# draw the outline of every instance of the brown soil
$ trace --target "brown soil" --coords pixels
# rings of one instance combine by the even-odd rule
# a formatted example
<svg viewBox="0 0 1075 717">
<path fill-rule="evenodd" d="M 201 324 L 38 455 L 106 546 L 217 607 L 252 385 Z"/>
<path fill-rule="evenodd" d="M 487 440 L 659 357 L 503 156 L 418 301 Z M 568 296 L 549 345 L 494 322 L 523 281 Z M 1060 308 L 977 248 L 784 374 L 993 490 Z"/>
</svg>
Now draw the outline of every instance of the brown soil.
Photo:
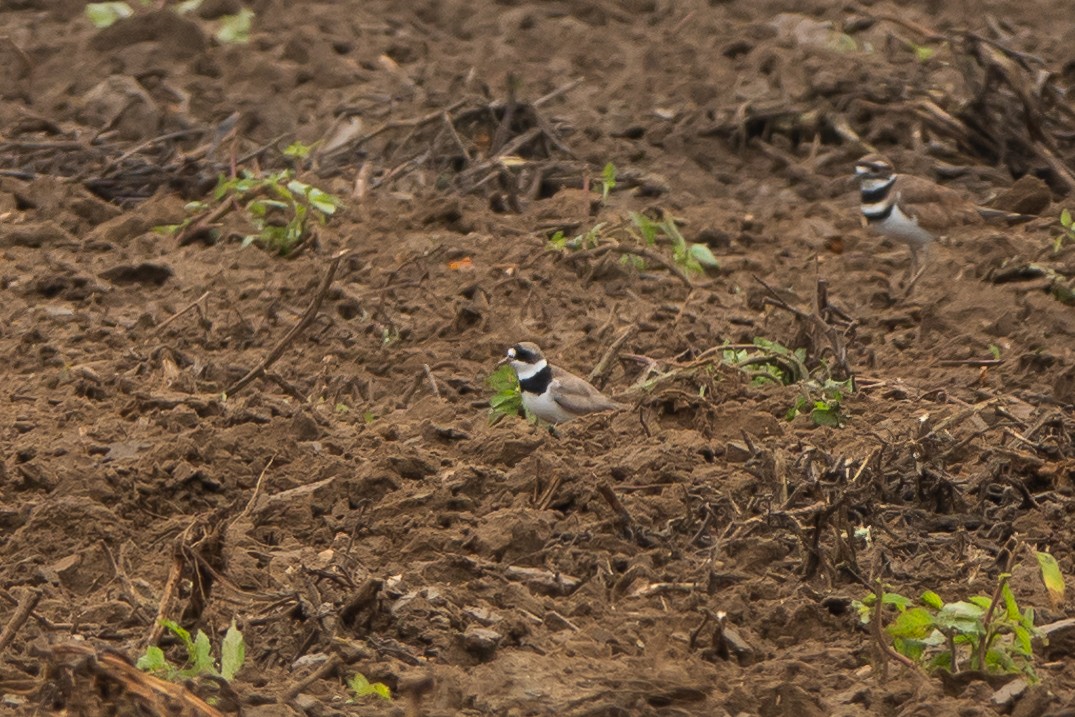
<svg viewBox="0 0 1075 717">
<path fill-rule="evenodd" d="M 849 606 L 873 576 L 908 596 L 931 588 L 949 599 L 990 592 L 1015 549 L 1015 593 L 1045 624 L 1067 616 L 1066 605 L 1051 605 L 1026 560 L 1027 546 L 1046 548 L 1074 575 L 1075 312 L 1059 298 L 1075 269 L 1075 248 L 1051 249 L 1067 187 L 1061 171 L 1012 142 L 1000 149 L 944 134 L 907 103 L 930 97 L 952 114 L 967 95 L 965 49 L 876 16 L 891 14 L 945 33 L 967 28 L 1042 59 L 1061 92 L 1072 78 L 1071 8 L 1059 1 L 874 4 L 855 10 L 824 2 L 470 2 L 251 2 L 256 15 L 250 43 L 226 46 L 213 39 L 214 17 L 241 3 L 207 0 L 195 16 L 147 9 L 105 30 L 94 29 L 71 0 L 19 0 L 0 7 L 0 352 L 5 400 L 0 405 L 0 626 L 0 690 L 5 710 L 96 714 L 199 713 L 186 688 L 154 691 L 120 669 L 159 637 L 158 613 L 218 639 L 233 618 L 244 631 L 248 661 L 230 690 L 201 681 L 190 689 L 244 714 L 609 715 L 983 715 L 1001 711 L 994 681 L 921 677 L 890 660 L 883 670 L 874 640 Z M 908 252 L 867 235 L 858 222 L 850 165 L 865 151 L 842 126 L 889 154 L 902 169 L 933 174 L 983 202 L 1024 174 L 1042 176 L 1053 192 L 1038 221 L 959 228 L 932 250 L 928 271 L 908 299 L 899 287 Z M 347 207 L 289 259 L 240 242 L 231 223 L 183 242 L 157 234 L 238 158 L 247 169 L 284 167 L 279 147 L 334 138 L 302 178 L 344 198 Z M 555 436 L 516 418 L 489 425 L 487 377 L 508 345 L 534 339 L 556 362 L 585 375 L 628 327 L 634 327 L 604 386 L 632 409 L 566 424 Z M 841 429 L 784 418 L 803 388 L 754 385 L 734 366 L 682 370 L 707 349 L 758 337 L 805 349 L 812 369 L 841 349 L 858 382 Z M 709 244 L 722 267 L 684 282 L 652 260 L 641 271 L 613 256 L 550 251 L 546 239 L 558 228 L 572 235 L 642 210 L 674 214 L 688 240 Z M 1015 715 L 1073 714 L 1075 668 L 1062 644 L 1036 661 L 1041 683 L 1014 700 Z M 315 319 L 261 378 L 229 396 L 223 392 L 271 351 L 307 309 L 336 251 L 349 249 Z M 344 679 L 357 671 L 391 686 L 397 700 L 349 704 Z M 601 167 L 613 161 L 621 179 L 605 203 L 598 202 Z M 644 391 L 630 389 L 649 365 L 673 373 Z M 1061 164 L 1072 157 L 1071 135 L 1052 134 Z M 485 158 L 519 138 L 510 167 Z M 820 21 L 834 21 L 857 45 L 846 48 Z M 997 93 L 996 107 L 1019 109 L 1014 93 Z M 937 51 L 918 62 L 908 40 Z M 820 279 L 832 306 L 815 302 Z"/>
</svg>

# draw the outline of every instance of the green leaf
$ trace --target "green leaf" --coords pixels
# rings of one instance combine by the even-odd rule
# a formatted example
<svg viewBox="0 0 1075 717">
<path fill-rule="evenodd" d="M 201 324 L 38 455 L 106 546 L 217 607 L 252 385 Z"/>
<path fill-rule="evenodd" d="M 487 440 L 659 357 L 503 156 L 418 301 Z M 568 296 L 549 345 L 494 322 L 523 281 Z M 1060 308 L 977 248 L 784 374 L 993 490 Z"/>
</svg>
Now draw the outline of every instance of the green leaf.
<svg viewBox="0 0 1075 717">
<path fill-rule="evenodd" d="M 245 660 L 245 643 L 242 633 L 238 630 L 234 617 L 221 643 L 221 675 L 225 680 L 230 682 L 242 666 Z"/>
<path fill-rule="evenodd" d="M 216 674 L 211 644 L 208 636 L 203 631 L 199 630 L 194 641 L 194 649 L 190 656 L 191 663 L 190 670 L 195 674 Z"/>
<path fill-rule="evenodd" d="M 908 598 L 900 594 L 892 592 L 883 592 L 882 605 L 889 605 L 897 607 L 901 612 L 912 605 L 912 601 Z"/>
<path fill-rule="evenodd" d="M 370 683 L 366 677 L 361 673 L 357 673 L 346 683 L 353 693 L 355 698 L 360 698 L 370 696 L 376 696 L 387 700 L 391 700 L 391 693 L 389 688 L 383 683 Z"/>
<path fill-rule="evenodd" d="M 611 190 L 616 187 L 616 181 L 617 171 L 613 163 L 609 162 L 604 167 L 602 173 L 602 201 L 606 200 Z"/>
<path fill-rule="evenodd" d="M 1020 621 L 1022 617 L 1019 610 L 1018 605 L 1009 584 L 1006 580 L 1002 587 L 1002 597 L 1004 601 L 1007 618 L 1016 622 Z"/>
<path fill-rule="evenodd" d="M 283 155 L 298 159 L 304 159 L 308 157 L 314 147 L 305 144 L 299 141 L 295 141 L 283 150 Z"/>
<path fill-rule="evenodd" d="M 162 618 L 159 623 L 180 639 L 189 657 L 194 651 L 194 643 L 189 632 L 183 628 L 177 623 L 171 620 Z"/>
<path fill-rule="evenodd" d="M 927 646 L 923 641 L 919 640 L 904 638 L 894 638 L 893 643 L 894 649 L 901 654 L 917 662 L 921 659 Z"/>
<path fill-rule="evenodd" d="M 239 13 L 232 15 L 227 15 L 220 18 L 218 30 L 215 35 L 216 39 L 222 43 L 228 44 L 248 42 L 253 19 L 256 13 L 248 8 L 242 8 Z"/>
<path fill-rule="evenodd" d="M 1037 551 L 1036 556 L 1040 568 L 1042 581 L 1054 605 L 1058 605 L 1063 601 L 1065 590 L 1065 583 L 1057 561 L 1051 554 L 1041 551 Z"/>
<path fill-rule="evenodd" d="M 823 402 L 817 402 L 810 413 L 810 418 L 815 425 L 827 427 L 839 428 L 842 424 L 842 418 L 837 407 L 833 407 Z"/>
<path fill-rule="evenodd" d="M 1063 227 L 1068 228 L 1072 228 L 1073 222 L 1073 218 L 1071 212 L 1066 208 L 1064 208 L 1061 213 L 1060 217 L 1060 221 Z"/>
<path fill-rule="evenodd" d="M 163 651 L 159 646 L 152 645 L 147 648 L 145 653 L 140 657 L 136 663 L 137 668 L 145 671 L 154 672 L 160 672 L 169 671 L 173 668 L 167 660 Z"/>
<path fill-rule="evenodd" d="M 188 14 L 195 11 L 200 7 L 204 0 L 184 0 L 174 7 L 176 13 L 181 15 Z"/>
<path fill-rule="evenodd" d="M 942 669 L 951 670 L 951 662 L 952 656 L 950 652 L 945 651 L 938 654 L 931 659 L 927 666 L 930 669 Z"/>
<path fill-rule="evenodd" d="M 981 607 L 970 602 L 962 601 L 956 601 L 945 605 L 942 609 L 937 612 L 935 619 L 938 629 L 952 631 L 968 635 L 981 635 L 984 631 L 981 619 L 985 613 Z"/>
<path fill-rule="evenodd" d="M 340 206 L 340 202 L 336 197 L 321 190 L 315 187 L 311 187 L 307 194 L 307 198 L 312 206 L 326 216 L 330 216 L 334 214 Z"/>
<path fill-rule="evenodd" d="M 973 596 L 968 598 L 969 602 L 979 607 L 984 611 L 988 611 L 992 603 L 991 597 L 986 596 Z"/>
<path fill-rule="evenodd" d="M 125 2 L 101 2 L 97 3 L 88 3 L 84 10 L 86 16 L 93 25 L 100 29 L 108 27 L 121 19 L 129 17 L 133 14 L 133 9 Z"/>
<path fill-rule="evenodd" d="M 658 234 L 660 230 L 657 224 L 640 212 L 631 212 L 630 217 L 633 224 L 637 227 L 644 242 L 649 245 L 655 244 Z"/>
<path fill-rule="evenodd" d="M 916 58 L 919 62 L 926 62 L 934 56 L 936 50 L 927 46 L 915 46 L 914 50 Z"/>
<path fill-rule="evenodd" d="M 1015 646 L 1022 655 L 1032 656 L 1032 643 L 1033 633 L 1025 627 L 1016 624 L 1012 629 L 1015 639 L 1014 648 Z"/>
<path fill-rule="evenodd" d="M 1007 652 L 1002 649 L 994 648 L 987 651 L 985 660 L 987 668 L 991 668 L 993 671 L 1009 673 L 1012 672 L 1018 672 L 1019 670 L 1012 658 Z"/>
<path fill-rule="evenodd" d="M 892 637 L 921 639 L 930 634 L 934 628 L 934 615 L 924 607 L 913 607 L 902 611 L 885 629 Z"/>
<path fill-rule="evenodd" d="M 928 590 L 923 592 L 920 599 L 921 602 L 928 606 L 938 610 L 943 607 L 944 603 L 940 596 L 935 591 Z"/>
<path fill-rule="evenodd" d="M 709 247 L 703 244 L 695 243 L 691 245 L 689 250 L 690 256 L 702 266 L 711 269 L 719 269 L 719 262 L 713 254 Z"/>
</svg>

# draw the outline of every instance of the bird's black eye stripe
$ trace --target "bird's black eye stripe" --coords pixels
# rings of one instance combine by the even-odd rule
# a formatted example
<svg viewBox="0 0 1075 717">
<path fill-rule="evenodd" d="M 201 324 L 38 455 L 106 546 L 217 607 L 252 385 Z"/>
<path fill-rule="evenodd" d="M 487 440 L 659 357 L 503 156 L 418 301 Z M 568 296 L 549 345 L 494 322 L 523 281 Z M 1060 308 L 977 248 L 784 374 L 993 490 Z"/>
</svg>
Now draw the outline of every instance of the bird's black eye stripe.
<svg viewBox="0 0 1075 717">
<path fill-rule="evenodd" d="M 868 204 L 872 204 L 880 202 L 886 198 L 891 187 L 890 183 L 872 190 L 861 189 L 861 202 Z"/>
<path fill-rule="evenodd" d="M 516 345 L 514 348 L 516 359 L 525 362 L 532 362 L 535 357 L 533 353 L 520 345 Z"/>
</svg>

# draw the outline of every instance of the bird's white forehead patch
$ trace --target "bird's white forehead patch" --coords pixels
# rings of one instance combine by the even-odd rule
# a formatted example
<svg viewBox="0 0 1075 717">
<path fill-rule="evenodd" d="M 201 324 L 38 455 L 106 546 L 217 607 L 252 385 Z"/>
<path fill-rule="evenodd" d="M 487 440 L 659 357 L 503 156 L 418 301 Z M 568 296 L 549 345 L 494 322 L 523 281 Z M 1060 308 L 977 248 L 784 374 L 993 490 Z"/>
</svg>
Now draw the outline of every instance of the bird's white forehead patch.
<svg viewBox="0 0 1075 717">
<path fill-rule="evenodd" d="M 507 356 L 510 358 L 515 358 L 516 356 L 516 351 L 514 347 L 512 347 L 507 350 Z"/>
</svg>

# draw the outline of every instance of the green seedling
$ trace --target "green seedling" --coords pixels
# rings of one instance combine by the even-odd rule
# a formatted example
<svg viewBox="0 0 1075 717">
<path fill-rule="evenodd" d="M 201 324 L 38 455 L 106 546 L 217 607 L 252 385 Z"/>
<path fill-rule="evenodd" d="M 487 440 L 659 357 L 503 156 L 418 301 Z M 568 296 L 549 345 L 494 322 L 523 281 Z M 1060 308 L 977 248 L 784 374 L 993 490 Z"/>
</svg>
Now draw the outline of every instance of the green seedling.
<svg viewBox="0 0 1075 717">
<path fill-rule="evenodd" d="M 490 399 L 490 426 L 496 423 L 506 416 L 518 416 L 522 409 L 522 398 L 517 376 L 510 365 L 504 364 L 495 371 L 488 377 L 487 382 L 493 393 Z"/>
<path fill-rule="evenodd" d="M 256 232 L 245 235 L 242 243 L 244 247 L 256 242 L 281 255 L 287 255 L 308 238 L 311 230 L 311 221 L 323 224 L 343 206 L 336 197 L 316 187 L 297 180 L 291 168 L 264 175 L 257 175 L 247 170 L 232 178 L 220 177 L 209 201 L 190 202 L 186 206 L 187 217 L 182 223 L 157 227 L 157 230 L 169 235 L 181 235 L 211 217 L 215 221 L 237 208 L 243 208 L 247 220 Z M 289 156 L 299 156 L 296 144 L 284 151 Z"/>
<path fill-rule="evenodd" d="M 883 631 L 891 641 L 891 646 L 896 652 L 928 670 L 946 670 L 953 674 L 963 671 L 978 671 L 1024 675 L 1033 682 L 1037 679 L 1034 669 L 1033 639 L 1039 632 L 1035 626 L 1033 608 L 1020 609 L 1010 587 L 1011 573 L 1001 573 L 992 596 L 977 595 L 947 603 L 935 591 L 927 590 L 916 601 L 899 594 L 885 591 L 881 595 L 881 604 L 886 613 L 896 612 Z M 1043 581 L 1054 600 L 1063 595 L 1064 583 L 1055 559 L 1048 553 L 1036 552 Z M 853 603 L 864 625 L 877 621 L 877 593 L 872 593 Z"/>
<path fill-rule="evenodd" d="M 664 239 L 671 243 L 673 258 L 677 265 L 689 272 L 702 273 L 706 268 L 715 269 L 719 268 L 719 263 L 708 247 L 703 244 L 687 242 L 673 219 L 665 214 L 658 222 L 639 212 L 631 212 L 630 218 L 640 237 L 646 244 L 656 245 L 659 239 Z"/>
<path fill-rule="evenodd" d="M 1065 207 L 1061 212 L 1060 217 L 1061 233 L 1053 240 L 1053 249 L 1054 253 L 1058 253 L 1067 242 L 1075 242 L 1075 219 L 1073 219 L 1072 213 Z"/>
<path fill-rule="evenodd" d="M 370 683 L 366 677 L 361 673 L 356 673 L 347 681 L 347 685 L 351 691 L 353 695 L 349 702 L 353 703 L 361 699 L 372 696 L 391 701 L 392 698 L 390 688 L 385 684 L 381 682 Z"/>
<path fill-rule="evenodd" d="M 193 639 L 189 632 L 172 620 L 162 619 L 161 624 L 180 640 L 186 652 L 186 661 L 183 666 L 178 667 L 167 659 L 162 649 L 154 645 L 149 647 L 136 663 L 138 668 L 158 675 L 172 681 L 195 678 L 203 676 L 218 676 L 230 682 L 242 666 L 245 659 L 245 644 L 243 636 L 233 620 L 221 642 L 220 649 L 221 656 L 218 670 L 209 638 L 201 629 Z"/>
<path fill-rule="evenodd" d="M 823 373 L 816 377 L 807 366 L 807 353 L 805 348 L 791 349 L 777 342 L 756 336 L 751 347 L 737 347 L 724 349 L 721 354 L 721 363 L 737 368 L 749 376 L 752 384 L 760 386 L 768 384 L 785 385 L 799 384 L 803 391 L 784 416 L 789 421 L 806 413 L 814 424 L 820 426 L 840 427 L 847 421 L 841 405 L 845 396 L 853 392 L 852 381 L 834 381 Z"/>
<path fill-rule="evenodd" d="M 804 393 L 799 396 L 795 403 L 787 412 L 785 418 L 790 421 L 802 414 L 807 414 L 814 425 L 838 428 L 845 424 L 846 417 L 841 408 L 842 401 L 845 395 L 851 392 L 851 381 L 839 382 L 829 379 L 820 384 L 816 380 L 810 380 L 803 383 Z"/>
<path fill-rule="evenodd" d="M 604 167 L 602 173 L 602 202 L 606 201 L 612 189 L 616 187 L 617 170 L 613 163 L 609 162 Z"/>
<path fill-rule="evenodd" d="M 805 364 L 806 358 L 806 350 L 802 348 L 792 350 L 780 344 L 761 337 L 756 337 L 753 342 L 753 347 L 747 348 L 725 349 L 722 353 L 722 363 L 738 368 L 748 375 L 754 385 L 774 384 L 789 385 L 810 378 L 810 373 Z"/>
<path fill-rule="evenodd" d="M 912 50 L 917 61 L 921 63 L 924 63 L 930 60 L 936 53 L 936 49 L 925 45 L 918 45 L 910 41 L 908 44 Z"/>
<path fill-rule="evenodd" d="M 240 44 L 248 42 L 250 38 L 250 33 L 255 15 L 254 11 L 243 7 L 237 14 L 223 16 L 219 20 L 215 37 L 219 42 L 226 44 Z"/>
<path fill-rule="evenodd" d="M 613 223 L 599 222 L 588 230 L 569 238 L 561 229 L 548 238 L 552 249 L 577 251 L 599 248 L 603 243 L 618 246 L 624 255 L 621 261 L 638 269 L 645 268 L 645 256 L 630 253 L 630 247 L 640 245 L 649 246 L 670 245 L 674 263 L 686 272 L 700 273 L 707 269 L 719 269 L 719 263 L 709 248 L 705 244 L 691 243 L 686 240 L 671 217 L 664 216 L 658 221 L 638 212 L 631 212 L 627 221 Z"/>
<path fill-rule="evenodd" d="M 552 247 L 558 250 L 579 250 L 595 248 L 600 242 L 602 238 L 602 232 L 607 227 L 607 222 L 601 222 L 596 224 L 585 232 L 569 238 L 565 235 L 563 231 L 559 230 L 550 237 L 549 241 Z"/>
<path fill-rule="evenodd" d="M 120 20 L 129 17 L 133 14 L 133 10 L 127 2 L 100 2 L 98 3 L 88 3 L 84 9 L 85 15 L 96 28 L 101 29 L 108 27 Z"/>
</svg>

